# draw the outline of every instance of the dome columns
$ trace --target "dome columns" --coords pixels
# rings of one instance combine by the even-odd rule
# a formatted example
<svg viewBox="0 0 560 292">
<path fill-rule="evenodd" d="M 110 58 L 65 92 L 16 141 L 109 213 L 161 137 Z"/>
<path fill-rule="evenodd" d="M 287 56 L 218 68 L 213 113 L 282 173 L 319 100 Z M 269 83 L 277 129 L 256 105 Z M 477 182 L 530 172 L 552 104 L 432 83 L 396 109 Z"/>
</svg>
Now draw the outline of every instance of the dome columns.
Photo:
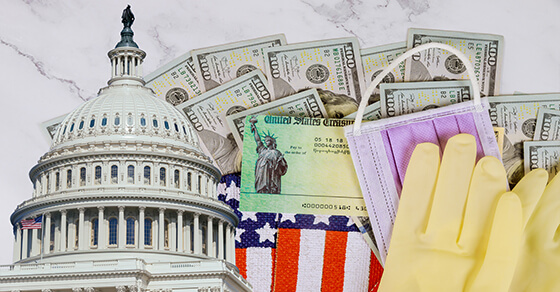
<svg viewBox="0 0 560 292">
<path fill-rule="evenodd" d="M 199 221 L 200 213 L 194 213 L 193 216 L 193 225 L 194 233 L 193 231 L 194 239 L 193 237 L 194 243 L 193 241 L 194 245 L 193 250 L 195 254 L 202 254 L 202 249 L 201 242 L 202 244 L 200 233 L 197 231 L 200 230 L 199 225 Z"/>
<path fill-rule="evenodd" d="M 118 232 L 118 248 L 124 248 L 125 244 L 125 226 L 124 211 L 125 207 L 123 206 L 118 206 L 118 227 L 120 227 L 121 228 L 117 228 Z"/>
<path fill-rule="evenodd" d="M 217 257 L 220 259 L 224 259 L 224 233 L 223 228 L 224 222 L 223 220 L 219 220 L 218 223 L 218 252 Z"/>
<path fill-rule="evenodd" d="M 111 78 L 108 83 L 109 85 L 114 84 L 129 84 L 144 85 L 142 64 L 146 53 L 140 49 L 132 47 L 118 47 L 108 52 L 108 55 L 111 61 L 112 68 L 111 73 Z"/>
<path fill-rule="evenodd" d="M 187 219 L 185 220 L 184 237 L 184 247 L 185 247 L 184 251 L 188 251 L 189 253 L 192 249 L 193 251 L 191 244 L 192 239 L 191 234 L 191 223 L 195 224 Z"/>
<path fill-rule="evenodd" d="M 230 229 L 230 235 L 231 237 L 230 244 L 228 247 L 230 250 L 230 257 L 228 261 L 235 263 L 235 227 L 232 225 L 228 225 L 228 227 L 226 227 Z"/>
<path fill-rule="evenodd" d="M 182 210 L 178 210 L 177 213 L 177 225 L 179 229 L 177 233 L 179 235 L 177 239 L 177 242 L 178 252 L 184 252 L 184 248 L 183 239 L 184 235 L 183 224 L 183 212 Z"/>
<path fill-rule="evenodd" d="M 20 222 L 16 225 L 14 245 L 14 262 L 37 256 L 57 256 L 77 252 L 89 252 L 119 250 L 130 250 L 172 253 L 173 254 L 192 254 L 205 257 L 223 259 L 235 263 L 234 251 L 235 253 L 234 225 L 217 214 L 194 212 L 174 208 L 116 205 L 118 206 L 78 207 L 44 213 L 43 229 L 22 229 Z"/>
<path fill-rule="evenodd" d="M 165 223 L 164 216 L 165 208 L 159 208 L 159 221 L 158 219 L 159 227 L 158 229 L 159 233 L 159 241 L 158 239 L 159 245 L 159 250 L 164 250 L 165 242 L 164 244 L 165 228 Z"/>
<path fill-rule="evenodd" d="M 68 233 L 66 232 L 67 226 L 67 212 L 66 210 L 62 210 L 60 211 L 61 215 L 60 226 L 60 231 L 61 235 L 65 235 Z M 62 251 L 66 251 L 66 236 L 60 236 L 60 245 L 59 250 Z"/>
<path fill-rule="evenodd" d="M 51 228 L 44 228 L 43 253 L 47 254 L 51 253 L 50 252 L 51 232 Z M 44 226 L 46 227 L 50 227 L 51 225 L 51 213 L 49 212 L 44 215 Z"/>
<path fill-rule="evenodd" d="M 145 208 L 144 206 L 140 206 L 139 209 L 139 247 L 140 249 L 144 249 L 145 247 L 145 239 L 144 241 L 145 235 Z"/>
<path fill-rule="evenodd" d="M 206 250 L 207 252 L 207 256 L 211 257 L 215 257 L 215 255 L 213 251 L 213 237 L 212 239 L 213 233 L 213 218 L 212 216 L 208 216 L 207 219 L 207 246 Z"/>
<path fill-rule="evenodd" d="M 116 54 L 111 59 L 111 63 L 113 68 L 111 78 L 113 78 L 128 75 L 135 77 L 141 78 L 143 76 L 142 67 L 143 60 L 138 56 L 132 54 L 128 54 L 126 53 Z"/>
<path fill-rule="evenodd" d="M 40 252 L 40 243 L 38 237 L 38 233 L 39 229 L 32 229 L 32 234 L 31 239 L 32 243 L 31 244 L 31 256 L 34 256 L 39 254 Z"/>
<path fill-rule="evenodd" d="M 104 211 L 105 208 L 103 206 L 99 206 L 98 209 L 98 230 L 104 230 L 106 229 Z M 105 232 L 98 232 L 98 243 L 97 245 L 98 249 L 104 249 L 106 241 L 107 241 Z"/>
<path fill-rule="evenodd" d="M 21 246 L 22 253 L 22 257 L 28 257 L 30 256 L 28 253 L 29 249 L 28 248 L 28 241 L 29 237 L 28 234 L 29 230 L 27 229 L 23 229 L 22 232 L 22 248 Z"/>
<path fill-rule="evenodd" d="M 21 252 L 22 238 L 21 225 L 18 223 L 16 226 L 16 231 L 15 229 L 16 234 L 14 243 L 14 247 L 13 260 L 14 262 L 19 260 L 20 258 Z"/>
<path fill-rule="evenodd" d="M 78 244 L 79 245 L 78 248 L 80 250 L 85 250 L 85 240 L 82 240 L 86 237 L 84 237 L 85 229 L 84 218 L 84 214 L 85 208 L 81 207 L 79 209 L 78 207 L 79 213 L 79 218 L 78 239 L 79 237 Z M 49 226 L 50 228 L 50 224 L 46 226 Z"/>
<path fill-rule="evenodd" d="M 235 262 L 235 257 L 234 252 L 235 252 L 234 229 L 229 226 L 227 227 L 226 228 L 226 250 L 227 248 L 226 255 L 226 260 L 230 262 Z"/>
</svg>

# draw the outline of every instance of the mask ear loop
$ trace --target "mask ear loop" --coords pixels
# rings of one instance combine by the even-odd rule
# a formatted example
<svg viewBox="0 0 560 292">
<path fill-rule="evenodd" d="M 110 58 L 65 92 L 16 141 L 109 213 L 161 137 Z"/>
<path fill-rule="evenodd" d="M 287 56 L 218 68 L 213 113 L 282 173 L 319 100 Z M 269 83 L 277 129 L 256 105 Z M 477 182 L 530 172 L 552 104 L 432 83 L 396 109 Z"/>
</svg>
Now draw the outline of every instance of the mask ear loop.
<svg viewBox="0 0 560 292">
<path fill-rule="evenodd" d="M 476 111 L 480 112 L 484 109 L 481 104 L 481 100 L 479 88 L 474 69 L 471 63 L 468 59 L 467 56 L 457 49 L 449 45 L 438 43 L 427 43 L 411 49 L 401 55 L 390 64 L 375 78 L 366 90 L 362 97 L 356 116 L 353 128 L 353 132 L 355 136 L 360 135 L 360 130 L 364 112 L 367 105 L 368 97 L 372 94 L 374 90 L 381 82 L 384 77 L 391 71 L 408 58 L 415 54 L 430 48 L 438 48 L 446 50 L 455 55 L 460 59 L 465 66 L 473 89 L 474 100 L 473 100 Z"/>
</svg>

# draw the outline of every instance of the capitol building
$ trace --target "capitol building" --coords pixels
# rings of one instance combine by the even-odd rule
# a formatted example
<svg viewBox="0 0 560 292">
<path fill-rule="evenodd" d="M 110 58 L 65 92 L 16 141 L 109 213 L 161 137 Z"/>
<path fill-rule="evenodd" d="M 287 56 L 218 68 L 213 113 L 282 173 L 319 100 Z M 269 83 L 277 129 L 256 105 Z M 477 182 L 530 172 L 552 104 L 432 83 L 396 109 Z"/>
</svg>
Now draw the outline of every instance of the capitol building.
<svg viewBox="0 0 560 292">
<path fill-rule="evenodd" d="M 234 231 L 239 219 L 230 207 L 218 199 L 216 190 L 221 174 L 199 147 L 198 139 L 186 118 L 170 104 L 157 98 L 142 78 L 142 64 L 145 54 L 133 40 L 133 33 L 123 14 L 124 28 L 121 33 L 121 41 L 108 53 L 111 64 L 111 77 L 107 87 L 101 88 L 97 97 L 85 103 L 69 114 L 59 126 L 49 150 L 29 172 L 34 187 L 32 197 L 18 205 L 10 218 L 14 228 L 13 265 L 0 267 L 0 291 L 72 291 L 97 292 L 120 291 L 251 291 L 251 286 L 239 273 L 235 263 Z M 23 223 L 31 220 L 42 221 L 39 229 L 24 227 Z"/>
</svg>

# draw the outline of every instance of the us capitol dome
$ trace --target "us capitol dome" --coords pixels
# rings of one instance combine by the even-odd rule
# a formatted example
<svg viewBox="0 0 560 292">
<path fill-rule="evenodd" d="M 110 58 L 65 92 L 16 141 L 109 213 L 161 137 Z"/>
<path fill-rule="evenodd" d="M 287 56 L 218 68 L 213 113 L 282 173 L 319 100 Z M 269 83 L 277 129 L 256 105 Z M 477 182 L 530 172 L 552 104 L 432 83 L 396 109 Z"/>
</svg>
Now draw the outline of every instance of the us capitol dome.
<svg viewBox="0 0 560 292">
<path fill-rule="evenodd" d="M 98 291 L 251 291 L 251 286 L 239 273 L 235 265 L 234 231 L 239 219 L 228 205 L 218 200 L 216 190 L 221 174 L 211 161 L 200 149 L 197 137 L 186 118 L 170 104 L 157 98 L 142 78 L 142 64 L 145 54 L 134 41 L 131 26 L 134 18 L 128 6 L 123 13 L 123 28 L 120 42 L 108 54 L 111 64 L 111 77 L 107 87 L 100 89 L 97 97 L 85 103 L 66 116 L 56 132 L 50 149 L 29 172 L 34 187 L 32 198 L 21 203 L 11 215 L 14 232 L 13 265 L 0 266 L 0 291 Z M 34 222 L 40 222 L 40 229 L 33 229 Z"/>
</svg>

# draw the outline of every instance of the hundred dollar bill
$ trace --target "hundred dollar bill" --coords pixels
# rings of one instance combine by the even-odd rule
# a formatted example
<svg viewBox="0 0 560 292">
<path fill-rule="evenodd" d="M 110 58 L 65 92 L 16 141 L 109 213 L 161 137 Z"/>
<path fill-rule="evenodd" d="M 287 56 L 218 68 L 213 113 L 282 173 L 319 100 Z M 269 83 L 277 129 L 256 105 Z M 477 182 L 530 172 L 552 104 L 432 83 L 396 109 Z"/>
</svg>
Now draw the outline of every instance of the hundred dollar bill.
<svg viewBox="0 0 560 292">
<path fill-rule="evenodd" d="M 278 34 L 270 36 L 227 44 L 200 49 L 194 50 L 191 52 L 194 62 L 195 69 L 202 91 L 207 91 L 253 70 L 258 69 L 264 70 L 264 64 L 263 49 L 269 47 L 275 47 L 285 45 L 286 41 L 284 34 Z"/>
<path fill-rule="evenodd" d="M 227 116 L 226 119 L 236 141 L 238 146 L 241 148 L 243 147 L 243 136 L 245 125 L 245 117 L 251 115 L 266 115 L 281 116 L 302 117 L 327 118 L 327 114 L 318 94 L 316 89 L 311 89 L 277 100 L 234 114 Z"/>
<path fill-rule="evenodd" d="M 370 221 L 368 216 L 351 216 L 352 221 L 355 223 L 359 231 L 361 232 L 364 239 L 368 244 L 370 248 L 376 257 L 379 263 L 383 263 L 382 262 L 377 245 L 373 232 Z"/>
<path fill-rule="evenodd" d="M 493 127 L 494 132 L 496 137 L 497 142 L 501 157 L 503 154 L 503 148 L 504 142 L 505 128 L 501 127 Z"/>
<path fill-rule="evenodd" d="M 432 42 L 443 43 L 454 47 L 463 52 L 471 61 L 477 75 L 480 91 L 483 96 L 493 96 L 498 94 L 499 85 L 501 73 L 501 61 L 504 41 L 503 36 L 497 35 L 461 32 L 421 29 L 410 28 L 408 32 L 407 45 L 408 49 L 427 43 Z M 455 55 L 443 50 L 434 48 L 426 50 L 414 55 L 406 60 L 405 67 L 405 81 L 422 81 L 435 80 L 433 81 L 456 79 L 468 79 L 469 77 L 464 64 Z"/>
<path fill-rule="evenodd" d="M 395 59 L 407 50 L 406 42 L 401 42 L 369 48 L 361 50 L 361 55 L 364 72 L 365 88 L 369 86 L 375 77 L 377 77 L 382 71 L 387 66 Z M 404 62 L 401 62 L 397 68 L 390 72 L 383 78 L 382 82 L 387 83 L 402 82 L 404 79 Z M 369 97 L 368 104 L 371 104 L 380 100 L 379 90 L 375 89 L 371 96 Z"/>
<path fill-rule="evenodd" d="M 247 109 L 261 105 L 270 101 L 271 97 L 264 75 L 259 69 L 251 72 L 204 93 L 175 107 L 185 114 L 188 119 L 195 130 L 200 140 L 201 147 L 205 154 L 211 157 L 223 175 L 239 172 L 240 155 L 241 153 L 233 137 L 233 135 L 226 121 L 226 116 L 232 114 L 243 111 Z"/>
<path fill-rule="evenodd" d="M 420 82 L 398 83 L 385 83 L 380 85 L 381 101 L 381 117 L 392 117 L 430 109 L 466 101 L 472 99 L 471 93 L 472 91 L 470 80 L 458 80 L 456 81 Z"/>
<path fill-rule="evenodd" d="M 541 108 L 547 108 L 556 110 L 560 110 L 560 93 L 555 94 L 523 95 L 500 96 L 488 97 L 490 108 L 489 112 L 490 118 L 494 127 L 501 127 L 505 128 L 504 142 L 502 158 L 508 176 L 509 184 L 514 185 L 524 176 L 523 163 L 523 142 L 533 140 L 535 129 L 537 114 Z"/>
<path fill-rule="evenodd" d="M 278 47 L 267 48 L 264 52 L 267 77 L 276 99 L 291 95 L 302 89 L 313 88 L 317 89 L 329 116 L 333 118 L 341 118 L 357 110 L 358 104 L 361 98 L 361 92 L 365 90 L 358 40 L 353 38 L 336 39 L 303 43 Z"/>
<path fill-rule="evenodd" d="M 542 168 L 548 171 L 549 175 L 549 182 L 560 170 L 560 141 L 528 141 L 523 143 L 524 145 L 524 154 L 525 158 L 524 162 L 525 174 L 529 173 L 532 169 Z"/>
<path fill-rule="evenodd" d="M 48 139 L 49 141 L 53 140 L 57 130 L 58 130 L 59 126 L 63 121 L 68 114 L 65 114 L 49 120 L 42 123 L 41 126 L 42 131 Z"/>
<path fill-rule="evenodd" d="M 533 140 L 539 141 L 543 141 L 560 140 L 560 111 L 542 108 L 538 110 L 535 131 Z"/>
<path fill-rule="evenodd" d="M 368 215 L 353 164 L 343 127 L 354 121 L 337 119 L 320 119 L 303 117 L 249 116 L 246 119 L 243 143 L 243 156 L 240 196 L 240 210 L 260 212 L 362 216 Z"/>
<path fill-rule="evenodd" d="M 367 106 L 364 111 L 363 120 L 371 121 L 378 120 L 382 118 L 381 113 L 381 104 L 379 101 Z M 354 119 L 356 118 L 357 112 L 348 115 L 343 118 L 345 119 Z"/>
<path fill-rule="evenodd" d="M 152 88 L 157 96 L 165 100 L 175 106 L 180 104 L 202 93 L 198 83 L 193 65 L 193 60 L 190 53 L 186 53 L 151 73 L 147 75 L 144 79 L 146 82 L 146 87 Z"/>
</svg>

